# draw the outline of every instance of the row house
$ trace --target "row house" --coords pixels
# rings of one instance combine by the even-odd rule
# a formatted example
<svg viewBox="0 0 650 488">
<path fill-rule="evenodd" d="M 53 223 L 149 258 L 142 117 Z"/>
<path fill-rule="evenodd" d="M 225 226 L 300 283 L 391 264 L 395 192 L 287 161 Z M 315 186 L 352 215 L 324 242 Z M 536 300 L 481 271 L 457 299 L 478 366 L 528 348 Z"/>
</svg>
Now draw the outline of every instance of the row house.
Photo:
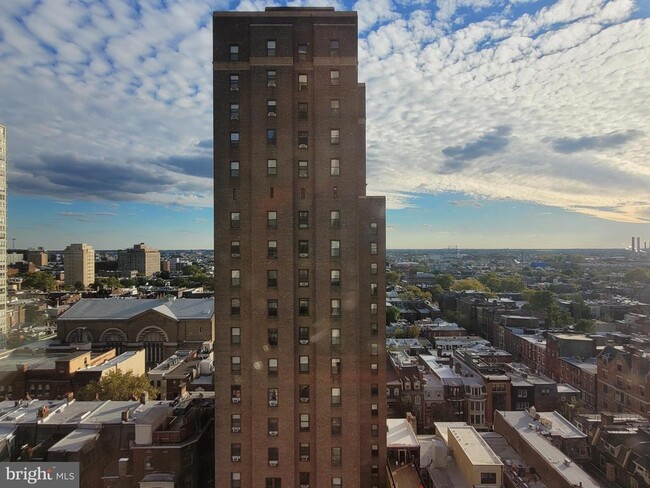
<svg viewBox="0 0 650 488">
<path fill-rule="evenodd" d="M 596 356 L 596 340 L 583 334 L 574 334 L 550 332 L 547 334 L 546 353 L 546 366 L 545 373 L 557 381 L 560 379 L 560 357 L 574 357 L 587 358 Z"/>
<path fill-rule="evenodd" d="M 395 388 L 399 388 L 399 399 L 398 401 L 400 416 L 404 416 L 408 410 L 418 419 L 418 425 L 423 426 L 422 421 L 424 414 L 424 408 L 421 373 L 418 367 L 417 358 L 408 354 L 406 351 L 389 351 L 389 359 L 388 369 L 394 371 L 399 387 L 393 387 L 393 393 L 395 393 Z M 395 399 L 395 394 L 390 398 Z"/>
<path fill-rule="evenodd" d="M 425 386 L 425 432 L 433 429 L 433 423 L 443 421 L 447 422 L 460 421 L 466 421 L 467 413 L 465 385 L 466 378 L 449 367 L 438 362 L 436 357 L 427 355 L 421 355 L 418 359 L 424 370 L 424 374 L 427 379 Z"/>
<path fill-rule="evenodd" d="M 599 411 L 628 412 L 646 416 L 650 411 L 650 345 L 637 340 L 632 344 L 618 347 L 606 346 L 597 358 L 597 406 Z"/>
<path fill-rule="evenodd" d="M 527 329 L 511 327 L 501 327 L 504 338 L 504 349 L 520 362 L 524 364 L 535 372 L 544 372 L 546 369 L 546 337 L 544 333 L 535 329 Z"/>
<path fill-rule="evenodd" d="M 446 357 L 452 357 L 455 350 L 459 348 L 466 348 L 478 345 L 490 346 L 490 342 L 478 336 L 454 336 L 450 337 L 438 337 L 435 342 L 436 353 L 439 358 Z"/>
<path fill-rule="evenodd" d="M 593 411 L 596 407 L 597 377 L 597 358 L 559 357 L 559 382 L 568 384 L 576 388 L 580 391 L 580 403 L 583 408 Z"/>
<path fill-rule="evenodd" d="M 525 410 L 533 406 L 539 411 L 553 411 L 557 409 L 559 405 L 558 384 L 550 378 L 542 374 L 532 372 L 528 367 L 520 363 L 512 363 L 507 365 L 508 371 L 506 374 L 511 378 L 511 403 L 510 410 L 519 411 Z"/>
<path fill-rule="evenodd" d="M 610 483 L 614 483 L 622 488 L 637 488 L 650 486 L 650 457 L 647 452 L 650 444 L 650 424 L 645 417 L 634 414 L 606 413 L 588 414 L 577 415 L 574 424 L 587 435 L 591 450 L 591 465 Z"/>
</svg>

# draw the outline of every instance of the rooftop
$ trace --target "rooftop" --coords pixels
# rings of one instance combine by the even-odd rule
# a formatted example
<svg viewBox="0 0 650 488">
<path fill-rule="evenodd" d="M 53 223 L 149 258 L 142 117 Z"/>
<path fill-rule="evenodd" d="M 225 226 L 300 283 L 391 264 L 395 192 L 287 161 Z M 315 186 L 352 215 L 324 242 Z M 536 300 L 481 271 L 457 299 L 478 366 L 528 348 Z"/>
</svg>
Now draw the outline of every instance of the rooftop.
<svg viewBox="0 0 650 488">
<path fill-rule="evenodd" d="M 456 440 L 461 448 L 470 460 L 474 466 L 484 466 L 488 465 L 497 466 L 502 466 L 503 464 L 499 458 L 484 440 L 472 426 L 457 426 L 448 428 L 448 436 L 453 436 Z"/>
<path fill-rule="evenodd" d="M 105 299 L 81 299 L 60 316 L 58 320 L 124 320 L 132 318 L 150 310 L 154 310 L 176 320 L 191 319 L 211 319 L 214 314 L 214 302 L 213 298 L 201 299 L 177 299 L 173 300 L 159 299 L 111 298 Z"/>
<path fill-rule="evenodd" d="M 387 425 L 388 429 L 387 438 L 387 448 L 410 447 L 420 447 L 416 436 L 408 420 L 404 419 L 387 419 Z"/>
</svg>

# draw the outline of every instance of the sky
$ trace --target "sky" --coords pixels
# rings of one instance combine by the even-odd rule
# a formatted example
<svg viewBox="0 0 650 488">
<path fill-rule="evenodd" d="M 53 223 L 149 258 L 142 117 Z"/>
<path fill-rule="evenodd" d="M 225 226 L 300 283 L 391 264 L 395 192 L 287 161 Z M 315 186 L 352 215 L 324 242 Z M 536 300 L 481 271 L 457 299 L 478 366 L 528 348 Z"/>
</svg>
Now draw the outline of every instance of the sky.
<svg viewBox="0 0 650 488">
<path fill-rule="evenodd" d="M 650 242 L 650 2 L 646 0 L 335 0 L 328 4 L 340 10 L 357 10 L 359 17 L 359 79 L 367 85 L 367 158 L 368 194 L 387 196 L 387 244 L 389 248 L 626 248 L 633 235 Z M 74 242 L 86 242 L 98 249 L 127 248 L 140 241 L 161 249 L 212 248 L 212 57 L 211 13 L 215 10 L 261 10 L 271 5 L 324 6 L 323 1 L 107 0 L 10 0 L 0 7 L 0 123 L 8 128 L 8 248 L 43 247 L 54 251 Z"/>
</svg>

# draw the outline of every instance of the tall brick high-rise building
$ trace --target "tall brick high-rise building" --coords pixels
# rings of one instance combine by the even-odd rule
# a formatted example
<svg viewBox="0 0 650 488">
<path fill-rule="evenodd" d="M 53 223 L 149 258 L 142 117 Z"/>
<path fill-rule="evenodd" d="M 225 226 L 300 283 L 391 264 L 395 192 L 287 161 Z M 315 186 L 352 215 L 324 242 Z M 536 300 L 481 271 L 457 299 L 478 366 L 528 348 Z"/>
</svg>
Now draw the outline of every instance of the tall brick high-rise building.
<svg viewBox="0 0 650 488">
<path fill-rule="evenodd" d="M 348 487 L 384 487 L 386 482 L 385 315 L 385 198 L 366 196 L 365 131 L 365 86 L 357 81 L 357 14 L 326 8 L 268 8 L 263 12 L 215 12 L 214 17 L 214 123 L 216 331 L 215 353 L 216 413 L 216 486 L 265 488 Z"/>
</svg>

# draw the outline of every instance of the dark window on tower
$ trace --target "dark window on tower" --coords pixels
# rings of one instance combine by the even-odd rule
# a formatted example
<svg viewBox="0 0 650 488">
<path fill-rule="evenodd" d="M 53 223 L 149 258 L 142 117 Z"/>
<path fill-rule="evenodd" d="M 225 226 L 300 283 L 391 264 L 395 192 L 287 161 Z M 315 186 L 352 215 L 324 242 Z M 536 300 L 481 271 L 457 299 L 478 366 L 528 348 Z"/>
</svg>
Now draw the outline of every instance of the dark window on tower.
<svg viewBox="0 0 650 488">
<path fill-rule="evenodd" d="M 307 269 L 299 269 L 299 286 L 301 287 L 305 287 L 309 286 L 309 270 Z"/>
<path fill-rule="evenodd" d="M 277 346 L 278 344 L 278 329 L 269 329 L 267 330 L 268 340 L 268 344 L 271 346 Z"/>
<path fill-rule="evenodd" d="M 299 148 L 304 149 L 308 148 L 308 132 L 304 131 L 300 131 L 299 133 L 298 131 L 298 144 Z"/>
<path fill-rule="evenodd" d="M 231 74 L 229 78 L 230 80 L 230 90 L 233 91 L 238 91 L 239 89 L 239 75 L 237 74 Z"/>
<path fill-rule="evenodd" d="M 334 99 L 330 101 L 331 113 L 332 116 L 337 117 L 340 115 L 340 102 L 338 99 Z"/>
<path fill-rule="evenodd" d="M 276 145 L 277 143 L 277 129 L 267 129 L 267 144 L 270 145 Z"/>
<path fill-rule="evenodd" d="M 331 434 L 334 435 L 340 435 L 342 431 L 342 421 L 341 417 L 332 417 L 331 420 Z"/>
<path fill-rule="evenodd" d="M 299 103 L 298 106 L 298 119 L 301 120 L 307 120 L 308 118 L 308 104 L 306 103 Z"/>
<path fill-rule="evenodd" d="M 330 52 L 330 56 L 338 56 L 340 55 L 340 51 L 339 40 L 337 39 L 331 39 L 330 42 L 330 46 L 329 48 Z"/>
<path fill-rule="evenodd" d="M 338 86 L 340 83 L 340 72 L 337 70 L 331 70 L 330 73 L 330 77 L 331 85 L 334 86 Z"/>
<path fill-rule="evenodd" d="M 276 229 L 277 227 L 277 211 L 268 211 L 267 214 L 267 228 L 272 229 Z"/>
<path fill-rule="evenodd" d="M 240 115 L 239 108 L 239 104 L 235 103 L 231 103 L 230 106 L 230 120 L 239 120 L 239 113 Z"/>
<path fill-rule="evenodd" d="M 298 77 L 298 81 L 299 89 L 300 91 L 305 90 L 307 90 L 308 84 L 308 78 L 307 74 L 299 74 Z"/>
<path fill-rule="evenodd" d="M 298 223 L 299 228 L 303 229 L 309 227 L 309 212 L 307 211 L 299 211 L 298 216 Z"/>
<path fill-rule="evenodd" d="M 305 403 L 309 402 L 310 393 L 310 389 L 309 385 L 300 385 L 299 388 L 299 400 L 301 403 Z"/>
<path fill-rule="evenodd" d="M 273 159 L 268 159 L 267 162 L 267 175 L 276 175 L 277 173 L 277 160 Z"/>
<path fill-rule="evenodd" d="M 231 132 L 230 135 L 230 147 L 234 148 L 239 147 L 240 137 L 240 136 L 239 132 Z"/>
<path fill-rule="evenodd" d="M 332 210 L 330 213 L 330 227 L 333 228 L 340 228 L 340 211 L 338 210 Z"/>
<path fill-rule="evenodd" d="M 235 298 L 231 299 L 231 315 L 235 315 L 236 316 L 240 315 L 241 303 L 239 298 Z"/>
<path fill-rule="evenodd" d="M 239 258 L 240 256 L 240 241 L 231 241 L 231 257 L 234 258 Z"/>
<path fill-rule="evenodd" d="M 273 240 L 269 240 L 267 243 L 267 257 L 273 259 L 278 257 L 277 242 L 278 241 Z"/>
<path fill-rule="evenodd" d="M 307 240 L 299 240 L 298 243 L 298 249 L 299 257 L 308 257 L 309 255 L 309 241 Z"/>
<path fill-rule="evenodd" d="M 276 41 L 274 40 L 267 40 L 267 56 L 276 56 Z"/>
<path fill-rule="evenodd" d="M 299 45 L 298 46 L 298 59 L 302 61 L 303 61 L 307 60 L 308 52 L 308 46 L 305 44 L 301 44 Z"/>
<path fill-rule="evenodd" d="M 308 161 L 304 160 L 302 160 L 298 162 L 298 176 L 302 178 L 304 178 L 308 177 Z"/>
<path fill-rule="evenodd" d="M 231 212 L 230 215 L 230 227 L 234 229 L 239 229 L 240 227 L 240 213 L 238 212 Z"/>
<path fill-rule="evenodd" d="M 267 270 L 267 286 L 270 287 L 277 287 L 278 283 L 278 271 L 276 270 Z"/>
<path fill-rule="evenodd" d="M 277 115 L 277 104 L 276 100 L 267 100 L 267 116 L 272 117 L 276 117 Z"/>
<path fill-rule="evenodd" d="M 341 284 L 341 271 L 338 269 L 332 269 L 330 272 L 330 282 L 331 286 L 334 286 L 339 287 Z"/>
<path fill-rule="evenodd" d="M 307 298 L 300 298 L 299 301 L 299 308 L 298 306 L 300 316 L 305 316 L 309 315 L 309 299 Z"/>
<path fill-rule="evenodd" d="M 267 70 L 267 86 L 270 87 L 276 87 L 277 75 L 277 74 L 276 70 Z"/>
<path fill-rule="evenodd" d="M 298 333 L 299 331 L 298 339 L 299 337 L 299 342 L 301 345 L 305 345 L 309 343 L 309 328 L 307 327 L 299 327 Z"/>
<path fill-rule="evenodd" d="M 271 299 L 267 300 L 267 312 L 269 317 L 277 317 L 278 315 L 278 300 L 276 299 Z"/>
<path fill-rule="evenodd" d="M 239 59 L 239 46 L 234 44 L 229 46 L 230 60 L 233 61 L 238 61 Z"/>
<path fill-rule="evenodd" d="M 230 176 L 234 178 L 239 177 L 240 169 L 240 165 L 239 161 L 231 161 L 230 164 Z"/>
</svg>

